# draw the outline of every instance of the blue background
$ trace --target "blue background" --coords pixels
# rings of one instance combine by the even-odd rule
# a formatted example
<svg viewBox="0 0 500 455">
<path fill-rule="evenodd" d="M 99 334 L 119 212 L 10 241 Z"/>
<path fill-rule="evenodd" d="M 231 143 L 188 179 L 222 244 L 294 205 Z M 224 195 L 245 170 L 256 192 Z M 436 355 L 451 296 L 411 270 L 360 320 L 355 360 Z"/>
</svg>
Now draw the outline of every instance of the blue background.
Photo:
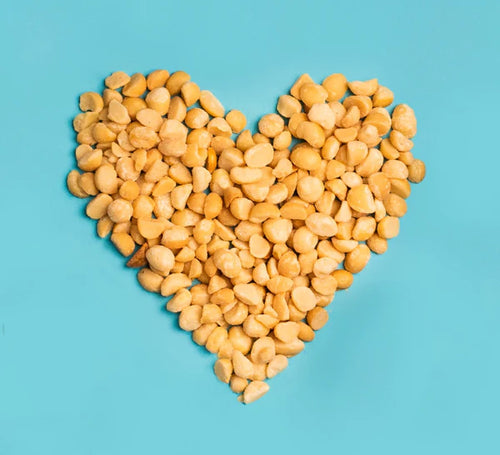
<svg viewBox="0 0 500 455">
<path fill-rule="evenodd" d="M 222 453 L 448 454 L 499 453 L 498 429 L 500 404 L 499 199 L 498 172 L 500 161 L 498 139 L 500 12 L 498 2 L 425 1 L 417 2 L 274 2 L 88 1 L 14 1 L 4 4 L 0 25 L 2 68 L 0 72 L 1 223 L 0 298 L 0 455 Z M 396 100 L 414 106 L 420 124 L 413 154 L 427 162 L 428 176 L 422 184 L 414 187 L 399 237 L 391 241 L 387 254 L 373 259 L 348 292 L 339 293 L 330 308 L 330 322 L 280 376 L 271 381 L 271 391 L 257 403 L 245 407 L 211 372 L 213 357 L 192 343 L 189 336 L 176 328 L 175 317 L 162 310 L 165 299 L 145 293 L 109 243 L 95 237 L 95 224 L 83 215 L 84 204 L 65 190 L 65 175 L 73 165 L 74 136 L 69 123 L 77 111 L 77 95 L 83 91 L 100 89 L 104 77 L 114 70 L 146 72 L 161 67 L 187 70 L 201 87 L 213 90 L 228 108 L 241 108 L 252 122 L 275 107 L 277 96 L 285 92 L 302 71 L 319 80 L 333 72 L 344 72 L 350 80 L 376 77 L 395 92 Z"/>
</svg>

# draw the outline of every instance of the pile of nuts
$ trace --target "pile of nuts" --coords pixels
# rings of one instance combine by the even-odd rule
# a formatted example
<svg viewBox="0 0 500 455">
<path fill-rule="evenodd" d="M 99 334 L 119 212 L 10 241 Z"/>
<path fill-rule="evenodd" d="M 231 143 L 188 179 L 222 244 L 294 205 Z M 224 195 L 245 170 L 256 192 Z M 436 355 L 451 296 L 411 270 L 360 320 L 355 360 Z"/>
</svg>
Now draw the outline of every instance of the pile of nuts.
<svg viewBox="0 0 500 455">
<path fill-rule="evenodd" d="M 78 143 L 75 153 L 79 170 L 69 172 L 66 183 L 71 193 L 80 198 L 92 197 L 86 208 L 87 217 L 97 220 L 97 234 L 102 238 L 109 236 L 120 253 L 128 258 L 128 267 L 139 267 L 138 279 L 143 288 L 169 298 L 166 309 L 179 315 L 179 327 L 192 333 L 192 340 L 218 356 L 213 371 L 245 403 L 254 402 L 270 389 L 265 381 L 287 368 L 288 358 L 301 352 L 328 320 L 327 307 L 338 289 L 346 289 L 370 259 L 371 252 L 382 254 L 387 250 L 388 240 L 399 234 L 399 218 L 406 214 L 411 182 L 418 183 L 425 177 L 425 164 L 412 156 L 412 137 L 417 133 L 414 111 L 404 103 L 396 106 L 391 113 L 385 108 L 393 102 L 393 93 L 375 80 L 348 82 L 342 74 L 331 74 L 319 85 L 306 73 L 298 78 L 289 93 L 278 98 L 277 113 L 265 114 L 258 123 L 258 134 L 245 129 L 246 117 L 238 110 L 227 111 L 210 91 L 200 89 L 187 73 L 157 70 L 147 75 L 116 72 L 106 78 L 103 93 L 87 92 L 80 96 L 80 112 L 73 121 Z"/>
</svg>

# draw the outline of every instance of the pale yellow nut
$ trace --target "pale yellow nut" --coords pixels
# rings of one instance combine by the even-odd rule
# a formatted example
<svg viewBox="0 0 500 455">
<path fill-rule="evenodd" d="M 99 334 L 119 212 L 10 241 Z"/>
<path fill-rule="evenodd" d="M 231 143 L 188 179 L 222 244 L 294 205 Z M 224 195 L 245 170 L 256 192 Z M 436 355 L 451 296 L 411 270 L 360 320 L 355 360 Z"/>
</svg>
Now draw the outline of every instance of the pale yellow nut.
<svg viewBox="0 0 500 455">
<path fill-rule="evenodd" d="M 209 193 L 206 198 L 203 211 L 206 218 L 209 219 L 213 219 L 217 217 L 221 213 L 223 205 L 222 198 L 216 193 Z"/>
<path fill-rule="evenodd" d="M 146 95 L 144 103 L 141 103 L 141 107 L 136 109 L 135 113 L 142 109 L 148 107 L 155 110 L 162 115 L 166 115 L 168 111 L 170 106 L 171 98 L 169 91 L 164 87 L 160 86 L 153 89 Z M 131 115 L 131 117 L 135 117 Z"/>
<path fill-rule="evenodd" d="M 415 159 L 412 153 L 413 152 L 401 152 L 398 159 L 404 163 L 405 165 L 410 166 L 413 162 Z"/>
<path fill-rule="evenodd" d="M 300 95 L 300 88 L 306 83 L 313 83 L 313 81 L 311 77 L 306 73 L 305 73 L 298 77 L 298 78 L 293 85 L 290 90 L 290 94 L 294 97 L 298 99 L 299 99 Z"/>
<path fill-rule="evenodd" d="M 137 277 L 139 282 L 144 289 L 150 292 L 159 293 L 161 288 L 161 285 L 164 279 L 162 276 L 154 272 L 148 268 L 142 268 L 138 273 Z"/>
<path fill-rule="evenodd" d="M 292 242 L 294 250 L 299 253 L 304 253 L 315 247 L 318 242 L 318 238 L 316 234 L 312 233 L 307 227 L 303 226 L 295 231 L 293 235 Z"/>
<path fill-rule="evenodd" d="M 99 113 L 97 112 L 85 112 L 83 113 L 77 114 L 73 120 L 73 127 L 76 132 L 82 131 L 96 123 L 98 121 Z"/>
<path fill-rule="evenodd" d="M 111 100 L 108 106 L 108 112 L 107 116 L 109 120 L 121 124 L 128 124 L 131 120 L 128 112 L 125 106 L 124 106 L 119 102 L 115 100 Z"/>
<path fill-rule="evenodd" d="M 270 362 L 275 356 L 275 344 L 274 340 L 270 337 L 264 337 L 256 340 L 253 345 L 251 351 L 250 355 L 251 361 L 255 364 L 266 364 Z"/>
<path fill-rule="evenodd" d="M 300 101 L 294 97 L 289 95 L 282 95 L 278 100 L 277 106 L 277 110 L 282 116 L 286 118 L 290 118 L 293 114 L 301 112 L 302 108 Z"/>
<path fill-rule="evenodd" d="M 107 214 L 111 220 L 115 223 L 120 223 L 128 221 L 132 218 L 133 210 L 132 204 L 128 201 L 123 199 L 116 199 L 110 203 L 107 208 Z"/>
<path fill-rule="evenodd" d="M 374 218 L 366 216 L 362 216 L 357 219 L 352 231 L 352 236 L 354 240 L 361 241 L 365 241 L 369 239 L 374 233 L 376 229 L 376 222 Z"/>
<path fill-rule="evenodd" d="M 269 243 L 265 238 L 258 234 L 253 234 L 250 238 L 249 242 L 250 252 L 254 257 L 259 258 L 265 258 L 269 254 L 271 247 Z"/>
<path fill-rule="evenodd" d="M 335 292 L 337 288 L 337 283 L 334 277 L 330 275 L 326 276 L 312 278 L 311 283 L 312 288 L 319 294 L 323 296 L 332 296 Z"/>
<path fill-rule="evenodd" d="M 171 312 L 177 313 L 182 311 L 183 309 L 188 307 L 192 302 L 192 296 L 190 291 L 186 289 L 179 289 L 176 293 L 166 304 L 166 309 Z"/>
<path fill-rule="evenodd" d="M 323 103 L 327 100 L 328 94 L 327 90 L 321 85 L 309 82 L 301 85 L 299 92 L 299 97 L 302 102 L 308 107 L 312 107 L 314 104 Z"/>
<path fill-rule="evenodd" d="M 229 383 L 233 370 L 232 362 L 228 359 L 218 359 L 214 365 L 214 372 L 219 380 L 225 383 Z"/>
<path fill-rule="evenodd" d="M 205 346 L 208 351 L 213 353 L 217 353 L 221 347 L 225 342 L 228 338 L 228 333 L 226 328 L 220 327 L 216 327 L 210 334 L 207 339 L 206 345 Z"/>
<path fill-rule="evenodd" d="M 348 108 L 340 123 L 340 125 L 345 128 L 349 128 L 354 126 L 359 122 L 360 118 L 360 112 L 359 108 L 355 105 L 354 105 Z"/>
<path fill-rule="evenodd" d="M 168 119 L 176 120 L 180 122 L 183 122 L 186 116 L 187 112 L 187 108 L 185 103 L 183 99 L 179 96 L 175 96 L 171 98 L 171 99 L 167 116 Z"/>
<path fill-rule="evenodd" d="M 395 217 L 387 216 L 379 221 L 377 228 L 377 232 L 379 236 L 385 239 L 389 239 L 397 236 L 399 232 L 399 227 L 400 225 L 399 218 Z"/>
<path fill-rule="evenodd" d="M 319 124 L 312 122 L 308 121 L 304 121 L 299 124 L 296 131 L 296 136 L 300 138 L 305 140 L 308 144 L 315 148 L 320 148 L 324 145 L 325 141 L 325 134 L 323 128 Z"/>
<path fill-rule="evenodd" d="M 163 118 L 159 112 L 151 108 L 141 109 L 141 110 L 137 112 L 136 117 L 137 121 L 141 123 L 144 126 L 150 128 L 156 132 L 159 130 L 163 122 Z"/>
<path fill-rule="evenodd" d="M 102 96 L 104 102 L 104 106 L 107 107 L 112 100 L 115 100 L 121 103 L 123 101 L 123 97 L 118 91 L 109 89 L 104 89 Z"/>
<path fill-rule="evenodd" d="M 370 190 L 369 185 L 363 184 L 350 189 L 347 195 L 347 202 L 351 208 L 359 212 L 368 214 L 369 213 L 373 213 L 375 210 L 375 206 L 372 192 Z"/>
<path fill-rule="evenodd" d="M 327 257 L 322 257 L 315 261 L 313 268 L 313 272 L 315 276 L 320 277 L 332 274 L 334 270 L 338 267 L 338 262 L 331 258 Z"/>
<path fill-rule="evenodd" d="M 308 288 L 304 286 L 300 286 L 292 289 L 291 297 L 292 301 L 297 308 L 301 311 L 309 311 L 316 306 L 317 301 L 315 296 L 313 292 Z"/>
<path fill-rule="evenodd" d="M 369 260 L 370 256 L 370 250 L 365 244 L 359 244 L 355 249 L 350 252 L 346 254 L 344 265 L 347 271 L 354 273 L 359 273 L 365 267 Z"/>
<path fill-rule="evenodd" d="M 177 210 L 182 210 L 186 207 L 187 201 L 192 191 L 192 184 L 181 185 L 177 186 L 172 190 L 171 195 L 171 202 L 173 207 Z"/>
<path fill-rule="evenodd" d="M 298 180 L 297 185 L 297 193 L 302 200 L 307 202 L 312 203 L 316 202 L 322 195 L 324 191 L 324 187 L 323 183 L 319 178 L 310 176 L 306 176 Z"/>
<path fill-rule="evenodd" d="M 253 223 L 261 223 L 270 218 L 280 218 L 280 212 L 278 207 L 270 203 L 266 202 L 262 202 L 256 204 L 251 208 L 249 216 L 249 221 Z"/>
<path fill-rule="evenodd" d="M 288 148 L 291 144 L 292 142 L 292 136 L 290 132 L 286 130 L 280 133 L 276 136 L 274 137 L 273 142 L 273 147 L 277 150 L 284 150 Z"/>
<path fill-rule="evenodd" d="M 263 232 L 267 239 L 273 243 L 285 243 L 288 239 L 292 231 L 293 227 L 292 222 L 288 219 L 268 219 L 263 224 Z"/>
<path fill-rule="evenodd" d="M 198 101 L 200 94 L 200 88 L 194 81 L 188 81 L 183 83 L 181 87 L 180 92 L 185 103 L 188 107 L 194 104 Z"/>
<path fill-rule="evenodd" d="M 382 254 L 386 252 L 388 247 L 388 244 L 387 239 L 381 237 L 377 234 L 375 233 L 366 241 L 366 245 L 370 248 L 370 250 L 377 254 Z"/>
<path fill-rule="evenodd" d="M 248 384 L 248 380 L 244 378 L 241 378 L 233 374 L 230 380 L 230 386 L 231 390 L 235 393 L 241 393 L 244 391 Z"/>
<path fill-rule="evenodd" d="M 302 340 L 296 339 L 289 343 L 285 343 L 281 341 L 277 340 L 275 343 L 276 347 L 276 355 L 285 355 L 286 357 L 290 357 L 294 356 L 298 354 L 303 350 L 305 346 Z M 305 318 L 305 313 L 301 312 L 298 317 L 301 319 Z"/>
<path fill-rule="evenodd" d="M 358 132 L 357 139 L 362 142 L 363 142 L 369 147 L 375 147 L 381 142 L 381 138 L 377 126 L 373 124 L 363 124 Z"/>
<path fill-rule="evenodd" d="M 231 169 L 230 174 L 231 179 L 234 183 L 241 184 L 258 183 L 263 177 L 263 173 L 262 168 L 238 167 L 234 167 L 236 168 Z"/>
<path fill-rule="evenodd" d="M 145 239 L 153 239 L 159 237 L 166 228 L 166 224 L 165 220 L 161 219 L 148 218 L 144 217 L 144 218 L 137 218 L 137 224 L 139 232 Z"/>
<path fill-rule="evenodd" d="M 410 151 L 413 147 L 413 142 L 402 133 L 396 130 L 391 130 L 389 137 L 390 143 L 400 152 L 406 152 Z"/>
<path fill-rule="evenodd" d="M 108 143 L 114 141 L 116 138 L 116 134 L 109 128 L 104 123 L 100 122 L 95 124 L 92 129 L 92 134 L 96 142 L 101 143 Z"/>
<path fill-rule="evenodd" d="M 385 107 L 390 105 L 393 101 L 394 95 L 392 91 L 386 87 L 379 85 L 377 89 L 372 98 L 374 107 Z"/>
<path fill-rule="evenodd" d="M 234 349 L 229 339 L 226 339 L 222 344 L 219 349 L 217 353 L 218 357 L 222 359 L 231 359 L 232 357 L 232 353 Z"/>
<path fill-rule="evenodd" d="M 353 172 L 345 172 L 341 177 L 342 182 L 346 185 L 347 188 L 353 188 L 357 186 L 359 186 L 363 184 L 363 179 L 357 173 Z"/>
<path fill-rule="evenodd" d="M 186 331 L 191 331 L 195 330 L 201 326 L 201 322 L 200 321 L 201 317 L 202 307 L 198 305 L 191 305 L 180 311 L 178 323 L 180 328 Z"/>
<path fill-rule="evenodd" d="M 378 87 L 378 79 L 371 79 L 364 81 L 353 81 L 348 83 L 348 86 L 351 92 L 357 95 L 371 96 L 377 91 Z"/>
<path fill-rule="evenodd" d="M 335 270 L 332 275 L 334 275 L 333 276 L 337 282 L 337 289 L 345 289 L 349 288 L 352 284 L 353 280 L 353 276 L 351 272 L 341 269 Z"/>
<path fill-rule="evenodd" d="M 389 160 L 384 163 L 381 169 L 382 173 L 386 175 L 389 179 L 404 179 L 408 178 L 409 173 L 408 168 L 405 164 L 398 160 Z"/>
<path fill-rule="evenodd" d="M 263 287 L 258 285 L 255 283 L 247 283 L 249 284 L 242 283 L 234 286 L 233 290 L 236 298 L 247 305 L 253 306 L 254 305 L 258 305 L 263 302 L 265 292 Z"/>
<path fill-rule="evenodd" d="M 391 184 L 388 176 L 385 173 L 379 172 L 369 176 L 368 180 L 368 185 L 370 189 L 373 194 L 377 199 L 382 200 L 387 197 L 391 190 Z"/>
<path fill-rule="evenodd" d="M 335 73 L 330 75 L 323 80 L 322 85 L 326 90 L 328 95 L 327 99 L 329 102 L 334 101 L 340 100 L 345 94 L 347 90 L 347 80 L 344 75 L 339 73 Z"/>
<path fill-rule="evenodd" d="M 204 346 L 207 344 L 208 338 L 213 331 L 217 328 L 217 324 L 213 323 L 208 324 L 202 324 L 196 329 L 191 332 L 191 337 L 195 343 L 200 346 Z"/>
<path fill-rule="evenodd" d="M 273 138 L 282 132 L 284 128 L 284 120 L 280 115 L 276 114 L 269 114 L 262 116 L 258 123 L 258 128 L 261 134 L 269 138 Z"/>
<path fill-rule="evenodd" d="M 310 171 L 315 170 L 319 168 L 321 164 L 321 157 L 317 149 L 307 146 L 298 146 L 291 152 L 290 159 L 293 164 L 299 168 Z"/>
<path fill-rule="evenodd" d="M 306 319 L 308 324 L 312 329 L 316 331 L 321 329 L 328 321 L 329 317 L 328 312 L 324 308 L 320 307 L 316 307 L 307 313 L 307 317 Z"/>
<path fill-rule="evenodd" d="M 358 134 L 358 128 L 356 127 L 350 127 L 348 128 L 338 128 L 334 130 L 334 134 L 336 139 L 343 143 L 347 143 L 356 139 Z"/>
<path fill-rule="evenodd" d="M 335 118 L 335 114 L 330 108 L 328 104 L 314 104 L 310 109 L 307 115 L 308 115 L 309 120 L 316 123 L 326 130 L 332 129 L 334 127 L 336 119 Z"/>
<path fill-rule="evenodd" d="M 406 199 L 410 196 L 411 192 L 411 187 L 409 181 L 405 179 L 390 179 L 391 188 L 390 192 L 396 194 L 404 199 Z M 409 166 L 409 174 L 411 173 L 410 168 Z M 409 177 L 410 179 L 410 174 Z"/>
<path fill-rule="evenodd" d="M 197 129 L 205 127 L 208 123 L 210 119 L 208 113 L 202 109 L 198 108 L 193 108 L 187 111 L 186 116 L 184 120 L 185 124 L 190 128 Z"/>
<path fill-rule="evenodd" d="M 111 221 L 107 215 L 104 216 L 98 220 L 97 225 L 97 233 L 100 238 L 104 238 L 108 236 L 111 232 L 113 228 L 114 223 Z"/>
<path fill-rule="evenodd" d="M 276 355 L 268 364 L 266 370 L 266 376 L 269 378 L 275 377 L 278 374 L 286 369 L 288 365 L 288 360 L 286 356 L 282 355 Z"/>
<path fill-rule="evenodd" d="M 113 233 L 111 236 L 111 241 L 115 246 L 120 253 L 124 256 L 130 256 L 134 251 L 135 247 L 135 243 L 131 236 L 123 231 L 118 233 Z"/>
<path fill-rule="evenodd" d="M 315 334 L 312 328 L 306 323 L 302 321 L 298 322 L 300 328 L 298 336 L 299 340 L 303 341 L 308 342 L 312 341 L 315 338 Z"/>
<path fill-rule="evenodd" d="M 233 346 L 235 350 L 237 350 L 243 354 L 247 354 L 250 350 L 253 342 L 252 338 L 247 335 L 243 330 L 241 326 L 237 325 L 239 326 L 234 326 L 229 329 L 229 340 Z M 240 306 L 243 304 L 236 304 Z"/>
<path fill-rule="evenodd" d="M 155 203 L 152 198 L 146 195 L 139 195 L 132 203 L 134 210 L 133 217 L 137 219 L 142 218 L 147 218 L 151 217 L 152 212 L 155 207 Z"/>
<path fill-rule="evenodd" d="M 390 216 L 401 217 L 405 215 L 407 211 L 407 205 L 405 200 L 401 197 L 395 194 L 391 193 L 385 198 L 383 202 L 386 209 L 387 214 Z"/>
<path fill-rule="evenodd" d="M 238 110 L 230 110 L 226 115 L 226 120 L 231 128 L 233 133 L 239 133 L 245 128 L 246 124 L 246 118 L 242 112 Z"/>
<path fill-rule="evenodd" d="M 344 98 L 343 105 L 347 111 L 351 106 L 356 106 L 359 110 L 361 119 L 362 118 L 366 117 L 372 109 L 372 101 L 370 97 L 362 95 L 354 95 Z"/>
<path fill-rule="evenodd" d="M 290 291 L 294 284 L 293 280 L 291 278 L 279 275 L 275 275 L 266 284 L 267 288 L 274 294 L 278 294 Z"/>
<path fill-rule="evenodd" d="M 286 322 L 280 322 L 274 327 L 273 332 L 276 338 L 285 343 L 290 343 L 297 339 L 299 333 L 300 327 L 298 323 L 291 321 Z"/>
<path fill-rule="evenodd" d="M 80 173 L 75 170 L 71 170 L 68 174 L 66 181 L 67 187 L 71 194 L 75 196 L 81 198 L 85 198 L 89 196 L 81 187 L 79 183 Z"/>
<path fill-rule="evenodd" d="M 116 171 L 118 175 L 122 180 L 127 181 L 134 181 L 134 182 L 138 179 L 140 175 L 140 171 L 136 171 L 135 162 L 132 158 L 126 156 L 118 159 L 115 166 L 116 167 Z"/>
<path fill-rule="evenodd" d="M 347 110 L 347 109 L 341 102 L 337 101 L 333 101 L 328 103 L 329 106 L 335 114 L 336 122 L 336 126 L 338 127 L 342 127 L 343 119 L 346 114 Z"/>
<path fill-rule="evenodd" d="M 225 110 L 222 104 L 210 91 L 206 90 L 202 90 L 200 93 L 200 97 L 199 101 L 202 108 L 213 117 L 224 117 Z"/>
<path fill-rule="evenodd" d="M 165 276 L 171 271 L 174 266 L 175 259 L 173 254 L 171 250 L 161 245 L 154 245 L 147 250 L 146 254 L 146 258 L 151 268 L 161 274 Z"/>
<path fill-rule="evenodd" d="M 262 381 L 254 380 L 246 387 L 243 393 L 243 403 L 247 404 L 251 403 L 259 399 L 269 391 L 269 385 Z"/>
<path fill-rule="evenodd" d="M 368 154 L 368 149 L 367 145 L 363 142 L 359 141 L 351 141 L 347 143 L 347 150 L 346 154 L 347 158 L 346 165 L 351 166 L 356 166 L 362 162 L 366 158 Z"/>
<path fill-rule="evenodd" d="M 296 113 L 291 116 L 288 122 L 288 129 L 293 136 L 298 137 L 297 133 L 297 129 L 300 124 L 301 123 L 308 120 L 307 114 L 303 112 L 299 112 L 301 113 Z"/>
<path fill-rule="evenodd" d="M 107 208 L 113 199 L 108 194 L 100 193 L 90 201 L 87 205 L 86 209 L 86 213 L 89 218 L 97 220 L 103 217 L 107 213 Z"/>
<path fill-rule="evenodd" d="M 92 92 L 87 92 L 80 95 L 79 105 L 80 109 L 84 112 L 88 111 L 95 112 L 100 112 L 104 106 L 104 102 L 102 98 L 98 93 Z"/>
<path fill-rule="evenodd" d="M 384 159 L 383 155 L 378 149 L 374 148 L 370 148 L 367 155 L 362 162 L 357 165 L 355 169 L 356 173 L 362 177 L 368 177 L 373 174 L 379 171 L 383 165 Z"/>
<path fill-rule="evenodd" d="M 147 87 L 150 91 L 156 88 L 165 86 L 166 83 L 169 77 L 169 72 L 163 69 L 158 69 L 160 70 L 155 70 L 148 74 L 146 79 L 147 83 Z"/>
<path fill-rule="evenodd" d="M 223 118 L 218 117 L 211 119 L 207 125 L 207 129 L 209 133 L 215 136 L 223 136 L 228 138 L 231 136 L 232 132 L 231 128 L 227 121 Z"/>
<path fill-rule="evenodd" d="M 147 107 L 148 107 L 148 105 L 144 99 L 136 97 L 127 97 L 122 100 L 122 105 L 125 106 L 132 120 L 134 120 L 138 111 Z"/>
<path fill-rule="evenodd" d="M 147 127 L 141 126 L 137 126 L 130 131 L 129 136 L 129 140 L 132 145 L 137 148 L 141 148 L 148 149 L 154 147 L 160 140 L 157 133 L 152 129 Z"/>
<path fill-rule="evenodd" d="M 337 232 L 337 225 L 334 219 L 330 216 L 326 215 L 322 213 L 313 213 L 306 218 L 305 222 L 307 227 L 312 233 L 322 237 L 330 237 L 334 236 Z"/>
<path fill-rule="evenodd" d="M 182 87 L 186 82 L 190 81 L 190 75 L 183 71 L 178 71 L 171 74 L 166 83 L 166 87 L 171 95 L 176 95 L 180 93 Z"/>
<path fill-rule="evenodd" d="M 400 132 L 408 138 L 412 138 L 416 134 L 417 130 L 417 123 L 416 118 L 414 112 L 412 108 L 405 104 L 398 104 L 394 109 L 392 113 L 392 128 Z"/>
<path fill-rule="evenodd" d="M 413 183 L 419 183 L 424 179 L 426 172 L 426 170 L 425 165 L 423 161 L 417 159 L 412 162 L 408 167 L 408 180 Z"/>
<path fill-rule="evenodd" d="M 131 76 L 129 82 L 124 86 L 122 90 L 122 94 L 127 97 L 139 97 L 145 92 L 147 87 L 146 78 L 140 73 L 136 73 Z"/>
<path fill-rule="evenodd" d="M 223 274 L 229 278 L 235 278 L 240 274 L 242 269 L 240 260 L 238 256 L 231 251 L 220 249 L 213 254 L 213 258 L 214 264 Z"/>
<path fill-rule="evenodd" d="M 232 354 L 232 363 L 235 374 L 240 377 L 245 379 L 250 378 L 253 374 L 253 366 L 251 361 L 246 357 L 239 350 L 235 349 Z"/>
<path fill-rule="evenodd" d="M 244 154 L 244 160 L 248 167 L 255 168 L 260 168 L 268 165 L 273 160 L 274 150 L 271 144 L 264 143 L 255 145 L 246 150 Z"/>
<path fill-rule="evenodd" d="M 89 195 L 94 196 L 98 194 L 99 192 L 95 185 L 94 176 L 95 175 L 91 172 L 86 172 L 78 177 L 78 183 L 80 187 L 83 191 Z"/>
</svg>

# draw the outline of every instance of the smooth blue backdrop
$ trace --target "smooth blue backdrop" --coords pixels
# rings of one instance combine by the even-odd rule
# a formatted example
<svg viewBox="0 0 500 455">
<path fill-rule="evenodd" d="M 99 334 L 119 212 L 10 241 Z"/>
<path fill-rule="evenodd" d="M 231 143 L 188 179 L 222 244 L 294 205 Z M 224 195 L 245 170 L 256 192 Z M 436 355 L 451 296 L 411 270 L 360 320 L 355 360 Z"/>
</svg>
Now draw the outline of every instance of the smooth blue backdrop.
<svg viewBox="0 0 500 455">
<path fill-rule="evenodd" d="M 7 1 L 0 17 L 1 62 L 0 83 L 1 216 L 0 303 L 0 455 L 83 455 L 264 453 L 407 454 L 497 454 L 500 399 L 499 204 L 498 170 L 500 166 L 498 139 L 500 12 L 498 1 L 289 2 L 80 1 Z M 73 164 L 74 136 L 70 128 L 80 92 L 100 89 L 103 78 L 116 69 L 145 72 L 161 67 L 187 70 L 202 87 L 212 89 L 227 107 L 241 108 L 252 122 L 275 107 L 277 96 L 287 90 L 297 75 L 306 71 L 318 80 L 333 72 L 344 72 L 351 80 L 375 77 L 395 91 L 397 101 L 412 104 L 420 122 L 413 153 L 427 162 L 428 174 L 423 184 L 414 187 L 399 238 L 392 241 L 386 255 L 373 259 L 348 292 L 339 293 L 330 310 L 330 323 L 283 374 L 271 381 L 271 392 L 258 403 L 245 407 L 211 372 L 213 357 L 194 345 L 189 336 L 176 328 L 175 318 L 162 310 L 164 299 L 143 292 L 112 246 L 96 237 L 94 223 L 83 216 L 84 202 L 69 195 L 63 180 Z"/>
</svg>

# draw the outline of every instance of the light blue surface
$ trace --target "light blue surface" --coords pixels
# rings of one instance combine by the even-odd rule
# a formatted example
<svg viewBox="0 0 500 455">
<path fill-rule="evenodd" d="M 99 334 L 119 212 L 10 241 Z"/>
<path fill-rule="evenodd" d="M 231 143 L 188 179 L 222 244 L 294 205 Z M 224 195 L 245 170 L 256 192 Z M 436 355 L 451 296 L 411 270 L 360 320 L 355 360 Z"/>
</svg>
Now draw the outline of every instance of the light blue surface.
<svg viewBox="0 0 500 455">
<path fill-rule="evenodd" d="M 7 2 L 0 20 L 1 55 L 0 163 L 2 259 L 0 265 L 0 455 L 82 455 L 266 453 L 403 454 L 498 454 L 498 428 L 500 403 L 499 200 L 498 172 L 500 161 L 498 138 L 499 77 L 499 3 L 494 1 L 350 2 L 214 2 L 121 1 L 116 3 L 93 1 Z M 82 216 L 84 204 L 65 191 L 64 177 L 73 164 L 74 138 L 69 122 L 77 111 L 77 95 L 83 91 L 100 89 L 103 78 L 116 69 L 146 72 L 159 67 L 187 70 L 202 87 L 213 90 L 227 107 L 242 109 L 252 121 L 273 109 L 278 95 L 285 92 L 299 73 L 308 72 L 318 80 L 333 72 L 342 72 L 352 79 L 376 77 L 395 92 L 397 101 L 412 105 L 420 122 L 413 152 L 427 163 L 428 177 L 414 189 L 399 237 L 391 242 L 387 255 L 373 259 L 348 292 L 339 293 L 330 310 L 330 323 L 283 374 L 271 381 L 271 392 L 255 405 L 245 406 L 211 372 L 213 357 L 193 344 L 189 336 L 176 328 L 175 318 L 162 310 L 164 299 L 145 293 L 109 243 L 96 239 L 94 223 Z"/>
</svg>

